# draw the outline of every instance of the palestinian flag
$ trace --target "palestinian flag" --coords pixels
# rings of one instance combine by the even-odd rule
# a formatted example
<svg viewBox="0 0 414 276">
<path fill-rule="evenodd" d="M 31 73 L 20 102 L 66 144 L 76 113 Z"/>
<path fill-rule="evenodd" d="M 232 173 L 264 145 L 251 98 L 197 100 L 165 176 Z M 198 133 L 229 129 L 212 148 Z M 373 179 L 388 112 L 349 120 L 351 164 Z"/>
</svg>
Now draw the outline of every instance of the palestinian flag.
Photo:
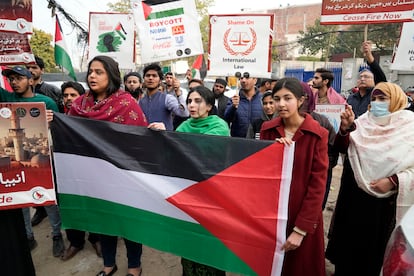
<svg viewBox="0 0 414 276">
<path fill-rule="evenodd" d="M 149 20 L 165 18 L 169 17 L 176 16 L 184 15 L 184 8 L 181 7 L 177 8 L 168 8 L 168 4 L 163 10 L 155 11 L 153 11 L 153 6 L 167 4 L 171 2 L 176 2 L 180 0 L 145 0 L 147 1 L 142 1 L 142 6 L 145 20 Z"/>
<path fill-rule="evenodd" d="M 289 194 L 294 147 L 285 147 L 277 143 L 236 138 L 149 130 L 144 128 L 55 114 L 51 127 L 54 147 L 54 157 L 63 227 L 121 236 L 189 259 L 225 270 L 246 275 L 280 275 L 283 261 L 283 253 L 280 249 L 286 238 L 287 206 Z"/>
<path fill-rule="evenodd" d="M 199 79 L 203 80 L 206 76 L 207 74 L 207 69 L 203 54 L 199 54 L 201 55 L 198 55 L 194 62 L 193 62 L 191 70 L 192 74 L 192 78 Z"/>
<path fill-rule="evenodd" d="M 115 30 L 118 34 L 118 35 L 122 37 L 123 40 L 126 40 L 126 36 L 124 35 L 128 35 L 127 34 L 121 23 L 120 22 L 116 25 Z"/>
<path fill-rule="evenodd" d="M 54 51 L 55 59 L 56 64 L 60 65 L 68 71 L 71 78 L 76 81 L 76 77 L 68 51 L 64 40 L 63 39 L 63 34 L 61 26 L 57 16 L 56 14 L 55 43 L 55 47 Z"/>
<path fill-rule="evenodd" d="M 10 84 L 6 76 L 1 75 L 0 80 L 0 87 L 1 87 L 8 91 L 13 91 L 13 89 L 12 89 Z M 4 70 L 8 68 L 5 66 L 0 66 L 0 75 L 3 69 Z"/>
</svg>

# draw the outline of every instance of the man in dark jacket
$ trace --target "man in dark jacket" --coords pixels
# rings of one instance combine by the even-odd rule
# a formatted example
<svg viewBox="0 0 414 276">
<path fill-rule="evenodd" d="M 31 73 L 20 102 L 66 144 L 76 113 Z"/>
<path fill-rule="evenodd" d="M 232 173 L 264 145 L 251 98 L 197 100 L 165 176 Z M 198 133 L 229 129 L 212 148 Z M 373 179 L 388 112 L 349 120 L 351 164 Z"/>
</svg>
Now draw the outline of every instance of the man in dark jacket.
<svg viewBox="0 0 414 276">
<path fill-rule="evenodd" d="M 215 97 L 215 106 L 217 110 L 217 114 L 220 118 L 224 119 L 224 115 L 229 98 L 224 95 L 227 85 L 227 81 L 223 79 L 219 78 L 217 78 L 214 83 L 213 90 Z"/>
<path fill-rule="evenodd" d="M 59 112 L 64 113 L 63 97 L 62 93 L 60 89 L 50 84 L 46 83 L 42 80 L 42 75 L 44 72 L 45 65 L 43 59 L 35 55 L 36 64 L 27 64 L 26 67 L 31 73 L 34 81 L 33 85 L 35 93 L 41 94 L 49 97 L 53 99 L 58 106 Z"/>
<path fill-rule="evenodd" d="M 276 109 L 274 100 L 272 94 L 273 94 L 271 90 L 267 90 L 269 91 L 264 92 L 262 99 L 263 109 L 262 117 L 261 118 L 256 120 L 252 123 L 249 126 L 247 133 L 246 138 L 259 140 L 260 138 L 260 133 L 261 127 L 264 121 L 267 121 L 272 119 L 275 115 L 275 113 Z"/>
<path fill-rule="evenodd" d="M 250 76 L 249 72 L 244 72 L 240 79 L 241 88 L 238 94 L 234 95 L 229 101 L 224 114 L 224 118 L 227 122 L 231 124 L 231 136 L 236 137 L 246 137 L 248 126 L 255 120 L 260 118 L 262 114 L 262 110 L 261 95 L 259 91 L 255 87 L 257 80 L 256 78 Z"/>
<path fill-rule="evenodd" d="M 372 90 L 377 83 L 382 82 L 387 82 L 386 77 L 384 73 L 379 65 L 375 60 L 371 50 L 371 43 L 367 41 L 362 43 L 362 47 L 364 55 L 369 66 L 369 70 L 365 69 L 359 72 L 359 78 L 357 84 L 358 92 L 350 95 L 347 100 L 347 103 L 352 106 L 356 118 L 366 112 L 371 99 L 371 94 Z"/>
</svg>

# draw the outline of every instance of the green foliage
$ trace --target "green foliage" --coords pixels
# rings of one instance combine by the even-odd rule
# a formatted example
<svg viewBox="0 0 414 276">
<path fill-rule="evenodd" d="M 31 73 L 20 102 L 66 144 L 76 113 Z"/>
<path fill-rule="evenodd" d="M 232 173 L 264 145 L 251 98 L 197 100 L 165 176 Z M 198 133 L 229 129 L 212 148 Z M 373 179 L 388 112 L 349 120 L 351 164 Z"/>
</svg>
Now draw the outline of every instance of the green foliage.
<svg viewBox="0 0 414 276">
<path fill-rule="evenodd" d="M 39 29 L 34 28 L 33 33 L 30 39 L 30 44 L 33 54 L 39 56 L 44 60 L 45 66 L 45 72 L 60 72 L 56 67 L 54 56 L 54 47 L 52 44 L 52 35 L 45 32 Z"/>
<path fill-rule="evenodd" d="M 276 40 L 272 40 L 272 44 L 271 48 L 272 46 L 271 55 L 271 62 L 275 62 L 280 60 L 280 58 L 278 50 L 278 44 Z"/>
<path fill-rule="evenodd" d="M 316 19 L 313 26 L 307 26 L 307 32 L 299 31 L 300 34 L 298 42 L 301 44 L 306 54 L 311 55 L 315 55 L 321 52 L 322 54 L 322 59 L 329 56 L 332 49 L 336 43 L 336 37 L 335 33 L 338 28 L 337 26 L 327 25 L 320 25 L 320 19 Z"/>
<path fill-rule="evenodd" d="M 374 49 L 378 49 L 382 54 L 390 54 L 394 46 L 397 42 L 399 38 L 400 34 L 400 30 L 402 25 L 399 23 L 390 23 L 386 24 L 374 24 L 368 25 L 368 40 L 372 41 Z M 334 50 L 334 53 L 345 53 L 343 52 L 353 53 L 355 48 L 356 53 L 358 57 L 362 57 L 361 44 L 364 39 L 364 33 L 365 25 L 352 25 L 345 30 L 340 32 L 338 36 L 337 44 Z"/>
<path fill-rule="evenodd" d="M 364 40 L 364 33 L 365 25 L 350 25 L 342 26 L 342 30 L 338 30 L 338 26 L 320 25 L 320 21 L 318 18 L 313 26 L 308 26 L 307 32 L 300 31 L 299 42 L 308 55 L 314 55 L 322 51 L 322 59 L 327 58 L 332 54 L 347 53 L 353 54 L 355 50 L 357 57 L 362 57 L 361 45 Z M 400 35 L 401 23 L 388 23 L 386 24 L 372 24 L 368 25 L 368 40 L 373 41 L 373 48 L 379 50 L 383 54 L 391 54 L 393 47 L 397 42 Z"/>
<path fill-rule="evenodd" d="M 301 56 L 295 59 L 298 61 L 321 61 L 321 59 L 317 57 L 307 56 Z"/>
<path fill-rule="evenodd" d="M 120 12 L 124 13 L 128 13 L 132 12 L 131 9 L 131 1 L 129 0 L 118 0 L 117 2 L 113 3 L 108 3 L 107 5 L 109 9 L 109 11 Z"/>
</svg>

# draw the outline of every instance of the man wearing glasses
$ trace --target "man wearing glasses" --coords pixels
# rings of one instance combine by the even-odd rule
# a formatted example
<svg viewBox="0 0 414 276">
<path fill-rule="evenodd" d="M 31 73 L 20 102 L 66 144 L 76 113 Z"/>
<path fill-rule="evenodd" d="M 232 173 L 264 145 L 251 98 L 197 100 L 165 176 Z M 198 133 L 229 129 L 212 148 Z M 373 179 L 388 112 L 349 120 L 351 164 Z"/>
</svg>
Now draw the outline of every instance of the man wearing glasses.
<svg viewBox="0 0 414 276">
<path fill-rule="evenodd" d="M 357 83 L 358 92 L 350 95 L 347 100 L 347 104 L 351 105 L 356 118 L 366 112 L 369 104 L 371 100 L 371 94 L 372 90 L 377 83 L 382 82 L 387 82 L 386 77 L 384 73 L 379 65 L 375 60 L 371 50 L 372 43 L 367 41 L 362 43 L 362 50 L 370 69 L 365 69 L 360 72 Z"/>
<path fill-rule="evenodd" d="M 255 86 L 258 78 L 251 77 L 249 73 L 246 72 L 241 75 L 240 80 L 241 88 L 238 94 L 234 95 L 228 102 L 224 115 L 224 119 L 231 124 L 231 137 L 241 137 L 245 138 L 247 133 L 248 127 L 252 122 L 261 117 L 262 111 L 261 95 L 259 91 Z"/>
<path fill-rule="evenodd" d="M 52 110 L 58 112 L 58 108 L 54 101 L 50 98 L 46 96 L 40 94 L 34 93 L 32 88 L 33 82 L 32 75 L 29 70 L 24 67 L 20 66 L 15 66 L 14 68 L 8 69 L 2 71 L 2 75 L 7 77 L 11 86 L 13 90 L 13 94 L 9 92 L 0 87 L 0 102 L 44 102 L 46 105 L 46 109 Z"/>
</svg>

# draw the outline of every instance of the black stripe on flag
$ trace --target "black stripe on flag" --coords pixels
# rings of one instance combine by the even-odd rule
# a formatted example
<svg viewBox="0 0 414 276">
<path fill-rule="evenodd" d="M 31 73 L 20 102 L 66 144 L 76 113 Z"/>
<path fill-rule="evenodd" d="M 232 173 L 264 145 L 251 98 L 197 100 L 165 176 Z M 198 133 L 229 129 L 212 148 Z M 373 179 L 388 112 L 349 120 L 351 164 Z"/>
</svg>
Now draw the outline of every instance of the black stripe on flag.
<svg viewBox="0 0 414 276">
<path fill-rule="evenodd" d="M 54 152 L 58 152 L 93 157 L 105 160 L 122 169 L 132 170 L 145 173 L 149 173 L 183 178 L 200 182 L 239 162 L 249 156 L 271 145 L 273 141 L 261 141 L 237 138 L 151 130 L 144 127 L 131 126 L 64 115 L 55 113 L 51 128 Z M 267 164 L 257 164 L 257 166 L 264 166 Z"/>
<path fill-rule="evenodd" d="M 165 4 L 171 2 L 175 2 L 180 1 L 182 0 L 144 0 L 143 2 L 148 5 L 151 6 L 159 5 L 161 4 Z"/>
</svg>

